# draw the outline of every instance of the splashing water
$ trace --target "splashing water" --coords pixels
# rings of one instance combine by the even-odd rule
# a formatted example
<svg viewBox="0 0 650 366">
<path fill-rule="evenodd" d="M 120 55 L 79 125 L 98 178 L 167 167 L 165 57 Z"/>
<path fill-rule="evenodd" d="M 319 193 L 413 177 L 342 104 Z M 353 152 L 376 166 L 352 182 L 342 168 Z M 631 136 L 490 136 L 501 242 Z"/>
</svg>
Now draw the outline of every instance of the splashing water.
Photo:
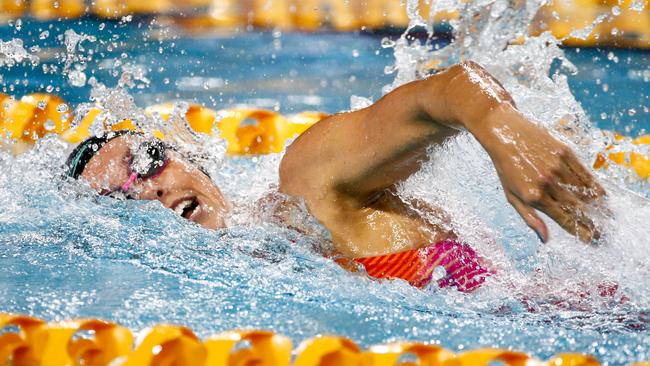
<svg viewBox="0 0 650 366">
<path fill-rule="evenodd" d="M 85 85 L 87 78 L 86 74 L 83 72 L 86 67 L 86 62 L 91 60 L 93 56 L 84 56 L 82 53 L 84 50 L 82 43 L 85 41 L 94 42 L 96 41 L 96 37 L 83 34 L 77 34 L 73 29 L 67 29 L 64 34 L 64 40 L 66 48 L 66 52 L 64 56 L 64 65 L 62 73 L 68 75 L 69 84 L 76 87 L 81 87 Z"/>
<path fill-rule="evenodd" d="M 24 312 L 51 319 L 94 316 L 111 319 L 137 329 L 157 322 L 186 323 L 203 336 L 220 330 L 236 328 L 270 328 L 299 340 L 321 333 L 344 334 L 363 345 L 404 339 L 435 342 L 456 350 L 492 346 L 529 350 L 541 358 L 565 350 L 591 353 L 614 365 L 650 358 L 648 326 L 650 268 L 647 247 L 649 207 L 644 196 L 648 187 L 628 180 L 622 171 L 610 170 L 599 174 L 608 191 L 607 203 L 612 213 L 601 219 L 606 239 L 599 247 L 586 247 L 555 225 L 550 225 L 552 241 L 542 246 L 505 199 L 489 157 L 471 136 L 463 134 L 430 151 L 431 160 L 399 189 L 403 198 L 420 198 L 446 209 L 458 234 L 501 269 L 478 293 L 467 295 L 431 287 L 420 291 L 400 282 L 381 283 L 345 271 L 313 249 L 328 246 L 328 233 L 309 216 L 299 202 L 293 216 L 311 228 L 306 235 L 275 224 L 268 197 L 277 185 L 277 170 L 281 155 L 247 158 L 226 158 L 223 141 L 191 132 L 184 117 L 188 104 L 177 101 L 167 124 L 158 114 L 148 115 L 137 101 L 139 86 L 150 88 L 158 76 L 137 66 L 143 61 L 118 56 L 110 62 L 117 79 L 114 85 L 94 75 L 87 78 L 91 101 L 76 108 L 76 123 L 92 107 L 102 110 L 90 130 L 94 134 L 126 117 L 148 133 L 158 129 L 176 137 L 176 144 L 201 158 L 211 176 L 237 208 L 226 230 L 208 231 L 190 224 L 156 202 L 117 201 L 97 196 L 85 185 L 62 178 L 61 163 L 71 148 L 53 136 L 40 140 L 34 149 L 18 157 L 0 150 L 0 263 L 0 310 Z M 442 49 L 434 42 L 409 39 L 406 34 L 394 42 L 381 42 L 395 53 L 394 78 L 384 91 L 428 74 L 431 69 L 464 60 L 478 61 L 510 91 L 521 111 L 571 145 L 587 165 L 604 145 L 610 142 L 593 126 L 569 89 L 567 76 L 578 72 L 549 34 L 527 39 L 519 46 L 510 42 L 524 33 L 541 2 L 477 1 L 469 4 L 449 0 L 434 2 L 432 12 L 459 9 L 462 15 L 454 24 L 456 40 Z M 61 60 L 67 70 L 92 61 L 77 56 L 80 33 L 66 33 L 65 53 L 74 55 Z M 248 88 L 247 83 L 224 82 L 215 87 L 215 94 L 229 88 Z M 412 17 L 410 27 L 431 29 L 429 20 Z M 288 68 L 281 79 L 295 78 L 293 65 L 269 65 Z M 374 98 L 353 97 L 353 107 L 360 107 Z M 555 128 L 559 119 L 567 120 L 571 133 Z M 221 69 L 208 76 L 227 80 Z M 338 89 L 347 102 L 353 93 Z M 408 1 L 409 10 L 417 9 L 417 2 Z M 87 66 L 82 73 L 100 71 Z M 203 77 L 191 74 L 177 80 Z M 267 103 L 255 94 L 249 99 Z M 272 86 L 282 88 L 282 79 Z M 283 49 L 291 45 L 283 38 Z"/>
<path fill-rule="evenodd" d="M 38 64 L 38 58 L 27 51 L 24 47 L 22 40 L 18 39 L 13 39 L 6 42 L 0 41 L 0 67 L 11 67 L 21 62 L 28 61 L 34 64 Z"/>
<path fill-rule="evenodd" d="M 607 203 L 612 211 L 611 216 L 594 213 L 605 230 L 606 243 L 596 248 L 586 247 L 552 223 L 550 243 L 541 247 L 513 209 L 507 204 L 497 176 L 487 155 L 472 137 L 464 135 L 431 152 L 432 159 L 425 167 L 401 187 L 401 195 L 406 198 L 416 197 L 446 208 L 463 239 L 479 248 L 479 252 L 494 253 L 490 259 L 506 267 L 514 262 L 522 273 L 511 269 L 501 278 L 521 291 L 537 291 L 540 303 L 546 302 L 543 298 L 565 298 L 582 291 L 591 293 L 584 307 L 609 311 L 611 305 L 593 295 L 609 284 L 616 284 L 638 309 L 647 309 L 650 304 L 650 293 L 646 285 L 650 277 L 650 257 L 647 246 L 650 229 L 642 223 L 648 221 L 649 201 L 630 191 L 647 191 L 647 186 L 640 187 L 625 182 L 614 171 L 600 176 L 608 190 Z M 425 75 L 431 65 L 447 65 L 464 60 L 475 60 L 496 77 L 512 95 L 519 108 L 527 117 L 548 128 L 573 148 L 588 167 L 598 150 L 607 144 L 605 135 L 592 126 L 581 106 L 571 94 L 566 77 L 560 71 L 577 72 L 574 66 L 565 58 L 557 40 L 547 33 L 537 37 L 528 37 L 522 45 L 511 44 L 512 40 L 524 34 L 527 26 L 543 2 L 489 1 L 469 2 L 440 2 L 431 10 L 458 10 L 462 16 L 453 24 L 456 40 L 446 47 L 438 50 L 427 42 L 409 41 L 406 33 L 394 44 L 397 76 L 387 90 Z M 570 133 L 561 133 L 557 123 L 561 120 L 570 121 Z M 561 67 L 552 72 L 552 64 L 559 59 Z M 507 259 L 495 246 L 505 246 Z M 633 150 L 628 142 L 621 147 L 627 151 Z M 503 296 L 502 289 L 494 290 L 494 296 Z"/>
</svg>

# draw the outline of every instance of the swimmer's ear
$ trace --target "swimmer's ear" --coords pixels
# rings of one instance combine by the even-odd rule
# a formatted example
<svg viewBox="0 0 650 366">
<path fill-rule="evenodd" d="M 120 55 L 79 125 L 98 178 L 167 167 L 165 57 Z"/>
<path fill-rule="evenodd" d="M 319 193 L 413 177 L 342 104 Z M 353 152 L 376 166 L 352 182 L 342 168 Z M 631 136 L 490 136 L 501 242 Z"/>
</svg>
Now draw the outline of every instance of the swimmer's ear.
<svg viewBox="0 0 650 366">
<path fill-rule="evenodd" d="M 540 218 L 535 209 L 527 205 L 512 193 L 506 191 L 506 196 L 509 202 L 515 209 L 524 220 L 529 227 L 534 230 L 538 237 L 543 243 L 547 242 L 549 238 L 548 229 L 544 221 Z"/>
</svg>

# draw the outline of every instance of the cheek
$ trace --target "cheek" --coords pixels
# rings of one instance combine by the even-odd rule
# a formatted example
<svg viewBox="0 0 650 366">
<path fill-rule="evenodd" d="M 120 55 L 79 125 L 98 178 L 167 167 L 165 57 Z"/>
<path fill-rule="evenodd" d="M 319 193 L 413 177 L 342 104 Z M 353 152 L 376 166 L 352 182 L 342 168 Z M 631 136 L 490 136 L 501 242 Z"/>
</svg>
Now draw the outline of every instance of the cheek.
<svg viewBox="0 0 650 366">
<path fill-rule="evenodd" d="M 191 171 L 181 163 L 174 162 L 170 162 L 158 177 L 154 178 L 160 185 L 170 189 L 192 188 L 196 185 L 195 178 L 193 178 Z"/>
</svg>

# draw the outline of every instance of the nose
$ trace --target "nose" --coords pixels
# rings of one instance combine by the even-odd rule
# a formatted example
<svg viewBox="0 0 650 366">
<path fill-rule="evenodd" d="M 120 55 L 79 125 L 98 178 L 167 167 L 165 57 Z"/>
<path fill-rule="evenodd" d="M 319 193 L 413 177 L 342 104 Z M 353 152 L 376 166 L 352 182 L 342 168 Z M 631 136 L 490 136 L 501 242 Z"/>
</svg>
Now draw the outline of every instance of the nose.
<svg viewBox="0 0 650 366">
<path fill-rule="evenodd" d="M 147 200 L 157 200 L 161 202 L 165 205 L 164 199 L 167 193 L 167 190 L 152 181 L 147 181 L 140 184 L 139 190 L 138 199 Z"/>
</svg>

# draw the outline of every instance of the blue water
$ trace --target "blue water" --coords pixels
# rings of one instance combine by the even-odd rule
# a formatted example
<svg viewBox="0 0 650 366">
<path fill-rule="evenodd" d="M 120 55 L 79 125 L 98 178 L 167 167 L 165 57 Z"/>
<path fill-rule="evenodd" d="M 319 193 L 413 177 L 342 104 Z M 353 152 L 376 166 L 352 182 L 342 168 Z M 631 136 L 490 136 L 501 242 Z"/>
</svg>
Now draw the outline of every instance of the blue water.
<svg viewBox="0 0 650 366">
<path fill-rule="evenodd" d="M 156 323 L 178 323 L 188 325 L 201 336 L 232 328 L 266 328 L 288 335 L 297 342 L 317 334 L 346 335 L 363 346 L 395 340 L 433 341 L 455 351 L 488 346 L 525 350 L 543 359 L 562 351 L 588 352 L 611 364 L 624 364 L 637 360 L 650 360 L 649 301 L 601 304 L 598 299 L 587 303 L 587 309 L 544 307 L 548 299 L 535 300 L 541 311 L 525 311 L 521 294 L 494 288 L 471 296 L 433 289 L 419 291 L 399 282 L 382 284 L 347 272 L 312 250 L 323 238 L 319 236 L 303 236 L 260 220 L 251 220 L 220 231 L 207 231 L 189 224 L 154 202 L 123 202 L 97 197 L 74 182 L 61 181 L 59 167 L 69 147 L 50 139 L 32 153 L 16 158 L 0 152 L 0 311 L 26 313 L 52 320 L 80 317 L 105 317 L 137 330 Z M 148 26 L 149 20 L 139 19 L 124 24 L 108 22 L 100 32 L 100 21 L 85 19 L 80 22 L 57 22 L 50 25 L 24 20 L 21 31 L 9 26 L 0 27 L 0 39 L 22 38 L 27 46 L 40 45 L 42 64 L 61 64 L 55 53 L 64 51 L 56 37 L 69 28 L 95 35 L 99 42 L 85 44 L 96 51 L 86 73 L 111 86 L 119 76 L 106 60 L 120 60 L 145 66 L 150 84 L 129 90 L 140 106 L 176 99 L 193 100 L 215 108 L 244 104 L 273 108 L 285 113 L 316 109 L 330 113 L 349 108 L 351 94 L 378 99 L 382 87 L 393 79 L 382 71 L 393 62 L 391 50 L 381 49 L 379 37 L 353 34 L 293 34 L 255 33 L 176 36 L 162 28 Z M 597 126 L 636 134 L 650 127 L 647 114 L 642 108 L 650 92 L 647 82 L 629 75 L 630 70 L 649 70 L 650 54 L 634 51 L 581 49 L 567 51 L 567 57 L 578 66 L 579 73 L 569 78 L 574 93 Z M 256 159 L 226 159 L 215 179 L 229 197 L 252 198 L 276 181 L 277 155 Z M 72 88 L 60 74 L 44 74 L 41 65 L 1 69 L 4 91 L 17 96 L 51 87 L 72 104 L 89 101 L 89 87 Z M 533 249 L 538 246 L 520 222 L 513 234 L 501 233 L 510 243 L 524 237 Z M 50 37 L 40 41 L 39 34 L 49 28 Z M 607 57 L 609 51 L 619 58 L 618 64 Z M 120 36 L 110 45 L 113 33 Z"/>
</svg>

